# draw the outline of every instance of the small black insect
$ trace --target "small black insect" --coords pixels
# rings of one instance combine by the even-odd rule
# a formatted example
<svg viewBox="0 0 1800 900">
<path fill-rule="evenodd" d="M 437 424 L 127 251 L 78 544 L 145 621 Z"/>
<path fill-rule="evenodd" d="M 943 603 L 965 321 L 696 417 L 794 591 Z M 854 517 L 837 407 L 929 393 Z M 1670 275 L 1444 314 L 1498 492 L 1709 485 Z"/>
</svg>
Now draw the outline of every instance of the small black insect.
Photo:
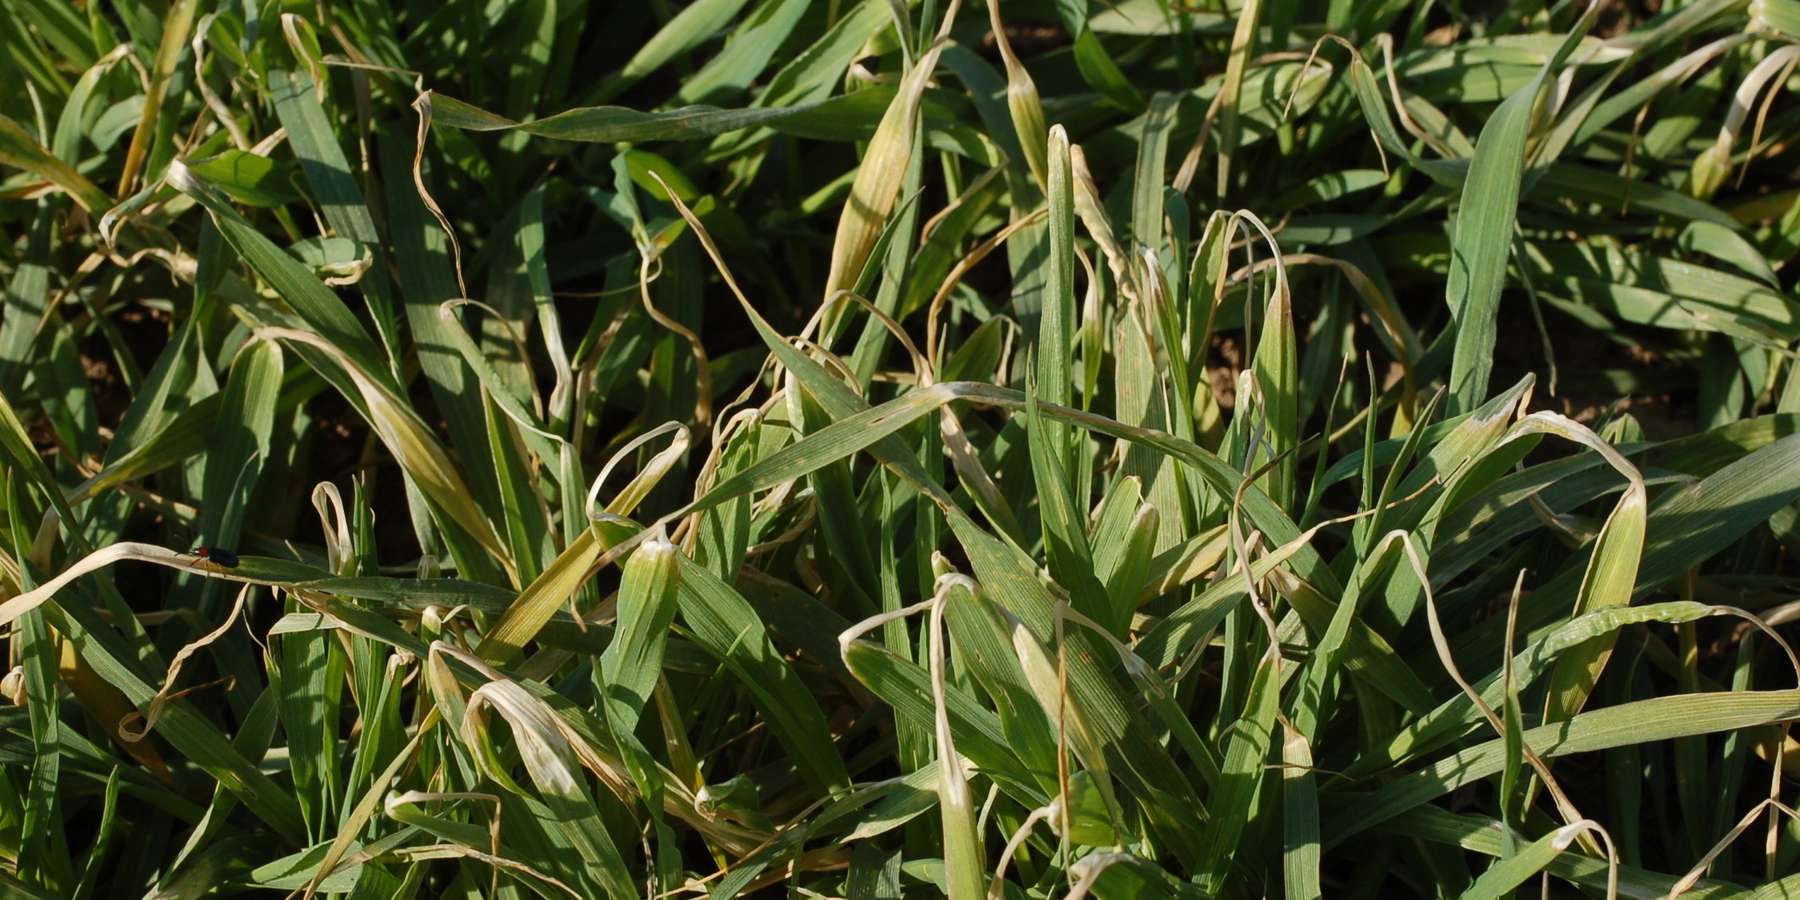
<svg viewBox="0 0 1800 900">
<path fill-rule="evenodd" d="M 240 563 L 236 554 L 232 551 L 211 547 L 203 546 L 194 550 L 194 555 L 200 559 L 209 561 L 226 568 L 234 568 Z"/>
</svg>

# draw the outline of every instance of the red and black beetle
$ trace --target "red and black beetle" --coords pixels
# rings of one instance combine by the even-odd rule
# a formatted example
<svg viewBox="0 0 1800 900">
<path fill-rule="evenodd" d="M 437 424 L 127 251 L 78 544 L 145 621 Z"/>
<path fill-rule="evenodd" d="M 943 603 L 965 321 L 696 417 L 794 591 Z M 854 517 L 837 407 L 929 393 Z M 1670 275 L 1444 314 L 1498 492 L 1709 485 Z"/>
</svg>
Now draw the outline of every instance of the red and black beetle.
<svg viewBox="0 0 1800 900">
<path fill-rule="evenodd" d="M 226 568 L 234 568 L 240 563 L 236 554 L 232 551 L 206 546 L 201 546 L 194 551 L 194 555 L 200 559 L 205 560 Z"/>
</svg>

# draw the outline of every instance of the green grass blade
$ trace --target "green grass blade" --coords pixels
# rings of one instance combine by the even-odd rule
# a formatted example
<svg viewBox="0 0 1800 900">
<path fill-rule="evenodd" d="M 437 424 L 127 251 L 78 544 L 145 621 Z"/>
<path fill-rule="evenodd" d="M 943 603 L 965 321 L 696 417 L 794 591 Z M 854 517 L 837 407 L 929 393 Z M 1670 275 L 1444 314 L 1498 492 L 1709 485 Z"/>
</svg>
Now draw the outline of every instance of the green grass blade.
<svg viewBox="0 0 1800 900">
<path fill-rule="evenodd" d="M 1452 238 L 1451 263 L 1446 285 L 1446 300 L 1455 323 L 1455 345 L 1450 378 L 1450 412 L 1454 414 L 1473 408 L 1486 398 L 1497 334 L 1498 308 L 1509 257 L 1528 140 L 1534 113 L 1547 82 L 1593 22 L 1593 6 L 1589 9 L 1552 58 L 1528 85 L 1507 98 L 1484 125 L 1463 187 Z"/>
</svg>

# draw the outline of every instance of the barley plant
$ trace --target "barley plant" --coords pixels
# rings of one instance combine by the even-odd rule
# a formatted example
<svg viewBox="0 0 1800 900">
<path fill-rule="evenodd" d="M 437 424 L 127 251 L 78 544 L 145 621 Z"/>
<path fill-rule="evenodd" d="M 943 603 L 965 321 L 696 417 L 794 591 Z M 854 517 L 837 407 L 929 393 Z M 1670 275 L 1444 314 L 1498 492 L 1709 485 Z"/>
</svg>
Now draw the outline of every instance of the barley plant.
<svg viewBox="0 0 1800 900">
<path fill-rule="evenodd" d="M 916 898 L 1792 897 L 1800 893 L 1798 655 L 1800 529 L 1800 179 L 1800 0 L 647 0 L 0 0 L 0 672 L 0 894 L 19 897 Z"/>
</svg>

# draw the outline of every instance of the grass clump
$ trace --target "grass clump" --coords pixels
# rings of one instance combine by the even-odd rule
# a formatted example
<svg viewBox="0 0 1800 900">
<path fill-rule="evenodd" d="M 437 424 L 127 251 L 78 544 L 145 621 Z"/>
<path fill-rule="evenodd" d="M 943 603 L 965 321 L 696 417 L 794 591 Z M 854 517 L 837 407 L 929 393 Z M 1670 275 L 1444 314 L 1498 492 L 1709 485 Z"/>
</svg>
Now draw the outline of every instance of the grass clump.
<svg viewBox="0 0 1800 900">
<path fill-rule="evenodd" d="M 1553 895 L 1780 897 L 1800 888 L 1788 726 L 1800 713 L 1790 550 L 1800 533 L 1800 310 L 1792 298 L 1800 197 L 1787 169 L 1800 14 L 1789 0 L 1571 4 L 1028 2 L 701 0 L 691 3 L 1 3 L 0 212 L 6 303 L 0 334 L 0 618 L 7 652 L 0 736 L 0 888 L 16 896 L 773 896 L 874 898 L 1507 896 L 1543 883 Z"/>
</svg>

